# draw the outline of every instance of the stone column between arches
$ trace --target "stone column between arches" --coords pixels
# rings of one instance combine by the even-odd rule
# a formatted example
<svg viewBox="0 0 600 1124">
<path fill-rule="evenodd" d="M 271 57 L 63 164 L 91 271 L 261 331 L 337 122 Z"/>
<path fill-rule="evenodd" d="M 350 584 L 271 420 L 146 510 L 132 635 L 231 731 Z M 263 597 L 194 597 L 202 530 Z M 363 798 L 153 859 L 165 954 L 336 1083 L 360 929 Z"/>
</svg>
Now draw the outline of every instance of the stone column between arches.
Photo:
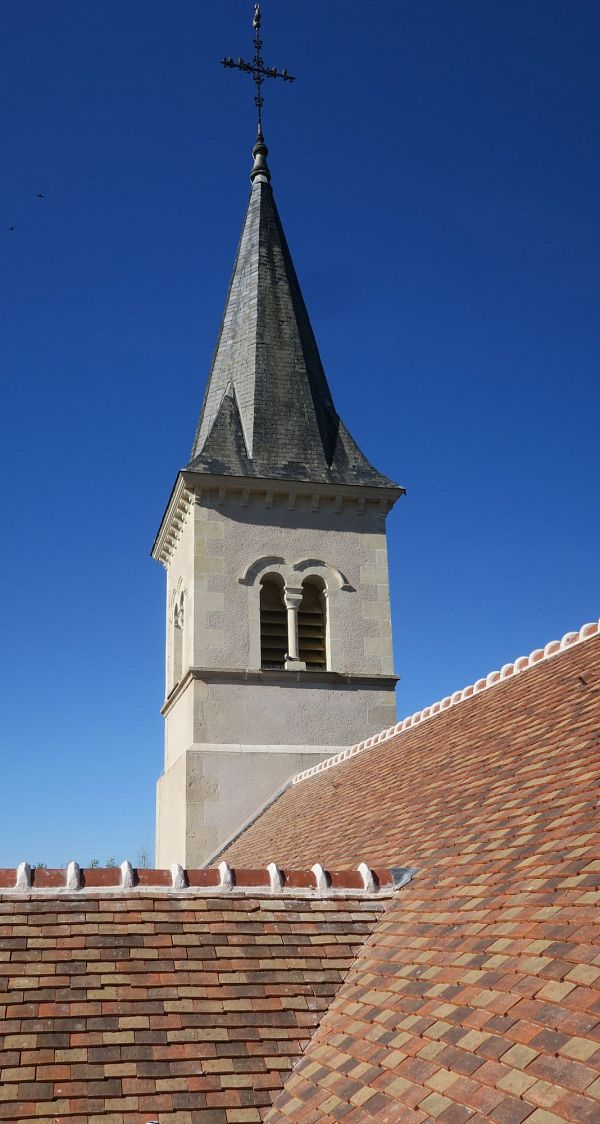
<svg viewBox="0 0 600 1124">
<path fill-rule="evenodd" d="M 288 637 L 288 651 L 284 669 L 289 670 L 306 671 L 306 662 L 299 660 L 298 619 L 298 612 L 303 596 L 302 587 L 292 587 L 286 586 L 284 593 L 284 601 L 287 611 Z"/>
</svg>

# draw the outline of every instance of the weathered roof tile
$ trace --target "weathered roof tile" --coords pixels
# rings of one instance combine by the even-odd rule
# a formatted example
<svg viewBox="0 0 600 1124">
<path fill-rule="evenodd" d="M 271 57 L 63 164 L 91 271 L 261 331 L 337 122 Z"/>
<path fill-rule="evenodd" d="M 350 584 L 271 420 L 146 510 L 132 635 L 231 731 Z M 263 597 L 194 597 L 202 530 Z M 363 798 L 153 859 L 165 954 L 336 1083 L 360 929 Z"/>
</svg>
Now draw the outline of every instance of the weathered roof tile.
<svg viewBox="0 0 600 1124">
<path fill-rule="evenodd" d="M 359 851 L 373 867 L 379 862 L 416 865 L 418 873 L 389 906 L 363 948 L 266 1120 L 300 1119 L 288 1105 L 310 1100 L 311 1089 L 320 1089 L 355 1111 L 347 1081 L 375 1043 L 380 1048 L 362 1074 L 362 1087 L 391 1099 L 390 1119 L 477 1119 L 528 1123 L 600 1121 L 600 825 L 597 812 L 600 712 L 600 638 L 596 628 L 482 691 L 466 696 L 429 720 L 412 723 L 290 787 L 226 852 L 231 862 L 271 851 L 276 837 L 278 854 L 287 863 L 305 862 L 305 838 L 333 866 L 354 865 Z M 301 835 L 287 826 L 302 822 Z"/>
<path fill-rule="evenodd" d="M 169 889 L 157 872 L 137 873 L 133 887 L 122 890 L 113 878 L 88 878 L 84 870 L 79 891 L 66 891 L 66 871 L 48 873 L 28 890 L 14 890 L 16 871 L 4 881 L 0 946 L 0 1120 L 108 1118 L 136 1124 L 150 1120 L 239 1123 L 262 1119 L 290 1068 L 322 1017 L 353 959 L 384 907 L 385 898 L 342 885 L 325 901 L 318 898 L 312 876 L 306 889 L 259 897 L 254 886 L 269 879 L 266 871 L 245 871 L 241 880 L 250 885 L 221 892 L 209 877 L 205 888 Z M 357 882 L 341 874 L 336 883 Z"/>
</svg>

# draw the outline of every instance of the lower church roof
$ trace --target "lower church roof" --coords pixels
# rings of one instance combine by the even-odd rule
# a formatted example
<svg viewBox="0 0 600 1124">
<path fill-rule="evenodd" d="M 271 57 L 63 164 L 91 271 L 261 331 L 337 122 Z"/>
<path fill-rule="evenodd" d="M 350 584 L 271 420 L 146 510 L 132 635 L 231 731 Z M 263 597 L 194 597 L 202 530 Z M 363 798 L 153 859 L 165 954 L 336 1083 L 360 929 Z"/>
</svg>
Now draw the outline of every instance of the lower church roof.
<svg viewBox="0 0 600 1124">
<path fill-rule="evenodd" d="M 123 889 L 119 870 L 79 872 L 79 890 L 67 890 L 67 871 L 38 871 L 31 887 L 15 891 L 16 871 L 0 871 L 0 1121 L 43 1120 L 87 1124 L 98 1119 L 130 1124 L 155 1120 L 177 1124 L 238 1124 L 262 1120 L 339 987 L 359 949 L 372 930 L 391 891 L 391 875 L 385 888 L 365 893 L 361 876 L 334 875 L 326 898 L 318 892 L 314 872 L 287 872 L 281 892 L 270 893 L 267 871 L 240 871 L 222 885 L 212 871 L 191 872 L 173 889 L 170 871 L 139 871 L 139 884 Z"/>
<path fill-rule="evenodd" d="M 315 848 L 325 863 L 350 866 L 358 853 L 370 864 L 388 863 L 419 868 L 409 884 L 394 899 L 364 946 L 267 1120 L 458 1122 L 490 1120 L 502 1124 L 591 1124 L 600 1121 L 600 821 L 598 810 L 600 771 L 600 632 L 596 623 L 505 669 L 505 676 L 482 681 L 451 705 L 426 712 L 328 768 L 317 768 L 291 786 L 225 853 L 229 862 L 240 862 L 251 852 L 258 862 L 275 839 L 284 861 L 298 863 Z"/>
<path fill-rule="evenodd" d="M 490 1121 L 500 1124 L 596 1124 L 600 1119 L 600 630 L 595 623 L 508 667 L 304 776 L 286 790 L 228 849 L 218 870 L 155 872 L 109 871 L 0 871 L 0 1120 L 111 1120 L 124 1124 L 242 1124 L 250 1121 L 445 1124 Z"/>
</svg>

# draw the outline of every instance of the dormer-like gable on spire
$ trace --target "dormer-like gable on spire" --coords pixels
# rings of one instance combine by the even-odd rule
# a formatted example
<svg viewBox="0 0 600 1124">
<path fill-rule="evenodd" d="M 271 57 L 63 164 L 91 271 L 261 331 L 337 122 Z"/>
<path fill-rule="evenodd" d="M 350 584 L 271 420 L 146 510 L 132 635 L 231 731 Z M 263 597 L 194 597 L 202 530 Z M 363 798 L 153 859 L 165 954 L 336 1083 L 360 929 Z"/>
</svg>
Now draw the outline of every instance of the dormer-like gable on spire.
<svg viewBox="0 0 600 1124">
<path fill-rule="evenodd" d="M 377 487 L 399 491 L 392 481 L 378 472 L 362 454 L 336 412 L 271 188 L 265 143 L 260 136 L 254 151 L 253 185 L 188 470 L 206 474 Z"/>
</svg>

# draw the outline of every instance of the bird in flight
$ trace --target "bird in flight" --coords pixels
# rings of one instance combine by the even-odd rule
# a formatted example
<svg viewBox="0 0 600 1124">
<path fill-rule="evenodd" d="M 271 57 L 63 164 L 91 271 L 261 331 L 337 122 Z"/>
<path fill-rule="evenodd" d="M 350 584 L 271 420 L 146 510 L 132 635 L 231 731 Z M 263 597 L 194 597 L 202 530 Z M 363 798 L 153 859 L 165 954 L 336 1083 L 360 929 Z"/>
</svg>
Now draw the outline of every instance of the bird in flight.
<svg viewBox="0 0 600 1124">
<path fill-rule="evenodd" d="M 45 198 L 44 194 L 39 192 L 35 194 L 37 198 L 41 199 Z"/>
<path fill-rule="evenodd" d="M 9 232 L 10 231 L 14 231 L 16 228 L 15 224 L 8 227 Z"/>
</svg>

